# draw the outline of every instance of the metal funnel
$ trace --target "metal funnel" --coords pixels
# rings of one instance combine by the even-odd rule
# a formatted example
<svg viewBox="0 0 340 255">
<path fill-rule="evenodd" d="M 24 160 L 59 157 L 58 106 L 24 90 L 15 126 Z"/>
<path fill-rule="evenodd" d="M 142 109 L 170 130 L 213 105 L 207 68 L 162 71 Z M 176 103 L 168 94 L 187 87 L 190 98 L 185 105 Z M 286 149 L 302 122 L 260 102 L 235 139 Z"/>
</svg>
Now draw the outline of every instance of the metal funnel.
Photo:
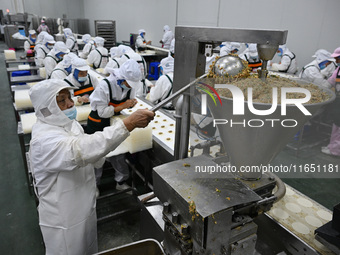
<svg viewBox="0 0 340 255">
<path fill-rule="evenodd" d="M 265 81 L 268 74 L 267 66 L 267 62 L 272 59 L 277 51 L 279 46 L 277 44 L 273 45 L 269 44 L 257 44 L 257 49 L 259 56 L 259 58 L 263 61 L 261 69 L 258 70 L 259 78 Z"/>
<path fill-rule="evenodd" d="M 276 53 L 279 47 L 278 45 L 271 45 L 261 44 L 257 44 L 257 49 L 259 56 L 260 59 L 264 61 L 268 61 L 272 59 Z"/>
<path fill-rule="evenodd" d="M 328 89 L 319 87 L 332 97 L 327 101 L 321 103 L 311 104 L 304 104 L 305 108 L 313 115 L 311 116 L 306 116 L 294 105 L 287 105 L 287 111 L 286 116 L 281 116 L 281 105 L 277 105 L 276 111 L 269 115 L 261 116 L 253 114 L 248 108 L 247 102 L 244 102 L 244 115 L 233 115 L 233 99 L 221 97 L 222 105 L 216 105 L 210 97 L 207 101 L 209 108 L 215 120 L 219 119 L 228 121 L 228 123 L 216 125 L 219 131 L 220 137 L 227 153 L 230 159 L 230 164 L 240 170 L 242 166 L 248 167 L 268 165 L 311 117 L 315 115 L 324 110 L 324 107 L 335 99 L 334 93 Z M 242 178 L 250 180 L 261 178 L 262 172 L 238 172 Z M 257 103 L 253 103 L 255 109 L 262 110 L 270 109 L 272 104 Z M 284 121 L 288 119 L 296 120 L 298 124 L 294 127 L 284 127 L 282 123 L 287 126 L 292 126 L 294 122 Z M 265 124 L 261 127 L 250 127 L 253 126 L 260 126 L 262 120 Z M 272 128 L 272 122 L 267 120 L 275 120 Z"/>
</svg>

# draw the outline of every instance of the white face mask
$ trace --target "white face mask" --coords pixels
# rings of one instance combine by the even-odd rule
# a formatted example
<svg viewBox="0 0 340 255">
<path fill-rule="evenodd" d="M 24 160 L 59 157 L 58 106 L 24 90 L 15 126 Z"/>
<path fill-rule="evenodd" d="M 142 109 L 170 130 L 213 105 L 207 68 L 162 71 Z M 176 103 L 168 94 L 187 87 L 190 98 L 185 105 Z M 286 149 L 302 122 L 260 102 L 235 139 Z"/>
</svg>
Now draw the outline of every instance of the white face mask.
<svg viewBox="0 0 340 255">
<path fill-rule="evenodd" d="M 81 83 L 85 83 L 87 80 L 88 79 L 86 75 L 85 77 L 78 77 L 78 81 Z"/>
<path fill-rule="evenodd" d="M 64 110 L 63 111 L 63 112 L 68 118 L 72 120 L 76 119 L 77 115 L 77 110 L 75 106 L 72 106 L 74 107 Z"/>
</svg>

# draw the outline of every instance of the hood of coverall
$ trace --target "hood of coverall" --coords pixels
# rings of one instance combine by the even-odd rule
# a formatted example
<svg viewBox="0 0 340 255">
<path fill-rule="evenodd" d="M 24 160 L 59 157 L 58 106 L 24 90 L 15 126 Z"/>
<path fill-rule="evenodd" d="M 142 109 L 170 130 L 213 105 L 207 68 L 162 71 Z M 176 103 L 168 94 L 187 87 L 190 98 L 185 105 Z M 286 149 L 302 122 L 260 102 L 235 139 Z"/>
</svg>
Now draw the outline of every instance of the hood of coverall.
<svg viewBox="0 0 340 255">
<path fill-rule="evenodd" d="M 318 64 L 323 62 L 327 60 L 329 61 L 333 61 L 335 60 L 331 57 L 331 53 L 326 50 L 322 49 L 320 49 L 315 52 L 315 53 L 312 57 L 316 58 L 316 60 Z"/>
<path fill-rule="evenodd" d="M 141 33 L 145 33 L 147 32 L 143 29 L 139 29 L 138 32 L 139 35 L 143 34 Z"/>
<path fill-rule="evenodd" d="M 44 37 L 43 41 L 43 45 L 45 45 L 47 43 L 51 44 L 55 44 L 56 42 L 53 37 L 54 36 L 52 36 L 47 33 Z"/>
<path fill-rule="evenodd" d="M 285 44 L 283 45 L 279 45 L 279 49 L 281 49 L 283 55 L 287 50 L 287 46 Z"/>
<path fill-rule="evenodd" d="M 170 27 L 167 25 L 166 24 L 163 28 L 164 32 L 169 31 L 170 31 Z"/>
<path fill-rule="evenodd" d="M 118 47 L 122 54 L 120 55 L 123 55 L 127 53 L 134 52 L 135 52 L 131 47 L 124 45 L 119 45 Z"/>
<path fill-rule="evenodd" d="M 78 58 L 78 56 L 77 56 L 73 53 L 68 53 L 68 54 L 64 56 L 62 61 L 59 64 L 64 68 L 65 68 L 69 67 L 72 63 L 73 59 Z"/>
<path fill-rule="evenodd" d="M 90 67 L 88 65 L 86 60 L 82 59 L 77 57 L 78 58 L 73 58 L 71 62 L 72 63 L 72 67 L 73 73 L 75 69 L 79 70 L 80 71 L 86 71 L 90 70 Z"/>
<path fill-rule="evenodd" d="M 68 54 L 70 52 L 65 43 L 61 41 L 59 41 L 55 43 L 53 49 L 55 54 L 57 54 L 61 52 L 66 53 L 64 54 Z"/>
<path fill-rule="evenodd" d="M 101 37 L 95 37 L 94 40 L 98 48 L 99 46 L 103 47 L 105 42 L 105 39 Z"/>
<path fill-rule="evenodd" d="M 33 35 L 37 33 L 36 32 L 35 30 L 29 30 L 29 35 Z"/>
<path fill-rule="evenodd" d="M 91 35 L 89 34 L 85 34 L 82 36 L 82 40 L 84 43 L 88 43 L 91 39 Z"/>
<path fill-rule="evenodd" d="M 65 81 L 57 79 L 51 79 L 45 80 L 40 82 L 31 88 L 29 92 L 30 97 L 35 110 L 35 114 L 40 121 L 54 126 L 58 126 L 63 127 L 68 124 L 72 122 L 63 112 L 58 106 L 56 97 L 59 92 L 64 89 L 74 89 L 68 85 Z"/>
<path fill-rule="evenodd" d="M 126 80 L 130 87 L 136 89 L 134 90 L 138 90 L 141 85 L 142 74 L 140 66 L 135 60 L 131 59 L 130 59 L 123 63 L 122 66 L 118 69 L 112 69 L 113 74 L 118 78 L 116 79 L 122 79 Z"/>
<path fill-rule="evenodd" d="M 73 34 L 71 29 L 69 28 L 65 28 L 63 31 L 66 38 L 67 38 Z"/>
<path fill-rule="evenodd" d="M 136 60 L 140 67 L 142 74 L 143 78 L 145 78 L 147 76 L 146 63 L 144 58 L 139 54 L 133 51 L 129 52 L 125 54 L 128 55 L 130 59 Z"/>
<path fill-rule="evenodd" d="M 37 43 L 42 43 L 44 40 L 45 35 L 47 35 L 49 34 L 45 31 L 43 31 L 38 34 L 36 43 L 39 44 Z"/>
<path fill-rule="evenodd" d="M 117 58 L 121 57 L 122 54 L 123 56 L 121 49 L 118 47 L 114 47 L 110 48 L 110 54 L 111 58 Z"/>
<path fill-rule="evenodd" d="M 241 46 L 240 43 L 236 42 L 224 42 L 220 45 L 224 45 L 222 46 L 226 47 L 227 50 L 229 54 L 234 50 L 239 50 Z"/>
<path fill-rule="evenodd" d="M 231 48 L 231 52 L 232 51 L 237 49 L 238 51 L 241 47 L 241 44 L 237 42 L 231 42 L 230 44 Z"/>
<path fill-rule="evenodd" d="M 167 57 L 162 59 L 160 65 L 163 69 L 163 74 L 166 74 L 174 71 L 174 58 L 170 56 Z"/>
</svg>

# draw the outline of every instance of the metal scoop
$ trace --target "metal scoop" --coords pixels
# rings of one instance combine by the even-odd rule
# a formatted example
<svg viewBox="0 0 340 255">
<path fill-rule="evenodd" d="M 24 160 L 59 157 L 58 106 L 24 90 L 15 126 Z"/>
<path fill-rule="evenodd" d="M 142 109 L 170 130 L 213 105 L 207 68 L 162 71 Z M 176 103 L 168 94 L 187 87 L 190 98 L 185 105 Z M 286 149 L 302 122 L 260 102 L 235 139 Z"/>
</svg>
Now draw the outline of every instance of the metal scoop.
<svg viewBox="0 0 340 255">
<path fill-rule="evenodd" d="M 214 68 L 214 73 L 220 76 L 224 76 L 227 74 L 230 76 L 234 76 L 240 73 L 245 67 L 241 60 L 238 56 L 230 55 L 225 55 L 227 56 L 220 57 L 216 62 Z"/>
</svg>

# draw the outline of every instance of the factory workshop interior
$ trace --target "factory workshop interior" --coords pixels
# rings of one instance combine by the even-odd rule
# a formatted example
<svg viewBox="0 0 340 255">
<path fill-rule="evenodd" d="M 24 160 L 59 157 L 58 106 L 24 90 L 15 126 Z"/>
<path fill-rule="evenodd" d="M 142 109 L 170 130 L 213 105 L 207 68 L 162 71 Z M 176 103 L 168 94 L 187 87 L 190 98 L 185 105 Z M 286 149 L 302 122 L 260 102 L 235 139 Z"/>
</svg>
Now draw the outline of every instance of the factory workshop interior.
<svg viewBox="0 0 340 255">
<path fill-rule="evenodd" d="M 340 38 L 338 29 L 340 0 L 259 1 L 187 0 L 166 1 L 162 0 L 95 1 L 83 0 L 0 0 L 0 105 L 1 128 L 0 223 L 1 229 L 0 254 L 40 254 L 237 255 L 289 255 L 340 254 Z"/>
</svg>

